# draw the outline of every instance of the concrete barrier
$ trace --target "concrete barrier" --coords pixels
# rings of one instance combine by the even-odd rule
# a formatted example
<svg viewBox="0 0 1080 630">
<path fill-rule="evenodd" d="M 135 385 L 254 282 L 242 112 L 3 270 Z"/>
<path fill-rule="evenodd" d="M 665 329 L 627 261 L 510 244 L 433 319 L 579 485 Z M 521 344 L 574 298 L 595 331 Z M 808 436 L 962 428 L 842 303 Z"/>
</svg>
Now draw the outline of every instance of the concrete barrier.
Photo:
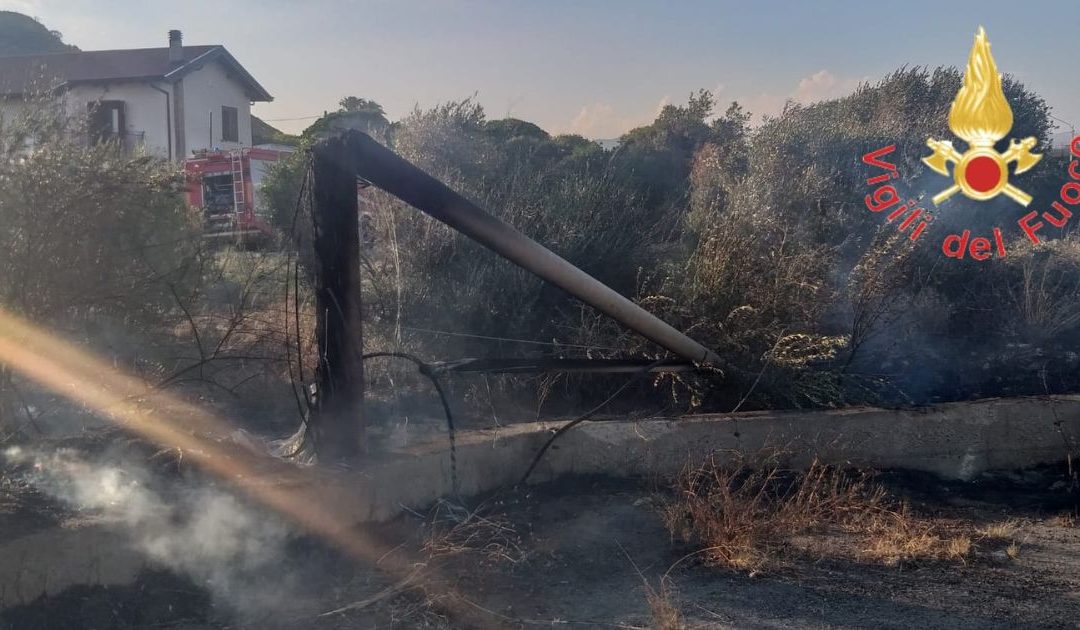
<svg viewBox="0 0 1080 630">
<path fill-rule="evenodd" d="M 133 547 L 128 539 L 109 522 L 71 522 L 44 529 L 34 533 L 0 541 L 0 610 L 17 605 L 29 603 L 42 596 L 57 594 L 72 586 L 83 585 L 122 585 L 131 583 L 148 564 L 144 557 Z"/>
<path fill-rule="evenodd" d="M 767 412 L 692 416 L 624 422 L 600 421 L 583 423 L 561 437 L 534 472 L 529 483 L 548 481 L 566 475 L 593 474 L 623 477 L 676 475 L 687 463 L 714 454 L 719 458 L 777 450 L 790 466 L 804 466 L 816 458 L 827 463 L 884 469 L 905 469 L 930 472 L 951 479 L 970 479 L 987 470 L 1010 470 L 1063 461 L 1075 451 L 1080 435 L 1080 396 L 1051 396 L 972 401 L 906 409 L 853 408 L 823 411 Z M 356 501 L 349 513 L 358 523 L 391 519 L 406 507 L 420 509 L 452 493 L 448 446 L 444 438 L 397 451 L 363 471 L 333 476 Z M 459 433 L 457 448 L 458 472 L 461 495 L 472 496 L 516 484 L 539 448 L 562 423 L 541 422 Z"/>
</svg>

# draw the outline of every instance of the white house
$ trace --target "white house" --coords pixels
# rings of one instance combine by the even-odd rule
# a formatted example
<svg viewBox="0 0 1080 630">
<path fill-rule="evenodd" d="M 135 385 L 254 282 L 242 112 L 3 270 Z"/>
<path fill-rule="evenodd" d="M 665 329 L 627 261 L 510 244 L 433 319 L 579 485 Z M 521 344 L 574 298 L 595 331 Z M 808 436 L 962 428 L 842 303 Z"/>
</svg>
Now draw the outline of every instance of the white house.
<svg viewBox="0 0 1080 630">
<path fill-rule="evenodd" d="M 18 106 L 26 95 L 44 88 L 62 93 L 66 104 L 73 111 L 89 111 L 93 133 L 120 140 L 127 147 L 140 146 L 151 153 L 179 160 L 205 149 L 232 149 L 252 146 L 250 107 L 252 103 L 271 101 L 272 97 L 222 45 L 183 46 L 180 30 L 169 31 L 168 47 L 157 48 L 72 52 L 6 57 L 0 57 L 0 94 L 6 109 Z"/>
</svg>

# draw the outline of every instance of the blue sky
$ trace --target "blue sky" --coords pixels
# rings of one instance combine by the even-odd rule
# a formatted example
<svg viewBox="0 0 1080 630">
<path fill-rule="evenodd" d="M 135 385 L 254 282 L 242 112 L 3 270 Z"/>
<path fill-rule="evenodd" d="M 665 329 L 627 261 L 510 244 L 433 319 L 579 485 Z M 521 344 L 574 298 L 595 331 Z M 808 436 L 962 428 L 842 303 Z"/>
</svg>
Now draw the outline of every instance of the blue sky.
<svg viewBox="0 0 1080 630">
<path fill-rule="evenodd" d="M 552 132 L 574 132 L 605 139 L 649 121 L 664 102 L 681 102 L 696 88 L 714 89 L 721 104 L 737 99 L 757 114 L 777 112 L 788 98 L 809 102 L 848 93 L 860 80 L 874 80 L 902 65 L 964 65 L 977 25 L 986 26 L 1000 70 L 1014 75 L 1048 99 L 1056 116 L 1080 126 L 1080 71 L 1071 67 L 1073 30 L 1080 22 L 1080 3 L 1074 1 L 884 2 L 831 1 L 595 2 L 551 0 L 540 2 L 449 0 L 311 0 L 304 2 L 285 0 L 0 0 L 0 7 L 33 15 L 83 49 L 163 46 L 170 28 L 182 29 L 186 44 L 223 43 L 275 97 L 274 103 L 256 105 L 255 113 L 288 131 L 299 131 L 312 120 L 277 120 L 313 116 L 333 107 L 341 96 L 354 95 L 379 101 L 393 120 L 420 106 L 476 94 L 492 119 L 509 115 L 533 121 Z"/>
</svg>

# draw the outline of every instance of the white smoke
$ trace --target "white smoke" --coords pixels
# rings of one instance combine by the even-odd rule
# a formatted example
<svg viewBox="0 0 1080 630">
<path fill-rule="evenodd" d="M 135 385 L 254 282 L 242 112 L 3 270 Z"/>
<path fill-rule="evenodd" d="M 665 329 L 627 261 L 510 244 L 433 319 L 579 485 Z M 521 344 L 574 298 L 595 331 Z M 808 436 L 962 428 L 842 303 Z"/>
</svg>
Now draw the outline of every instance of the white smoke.
<svg viewBox="0 0 1080 630">
<path fill-rule="evenodd" d="M 246 505 L 230 493 L 211 487 L 195 486 L 188 482 L 164 483 L 142 466 L 114 457 L 91 461 L 75 451 L 63 449 L 47 453 L 8 448 L 3 455 L 14 464 L 29 465 L 28 480 L 42 491 L 82 511 L 93 511 L 128 534 L 134 546 L 153 563 L 186 575 L 213 594 L 217 601 L 225 603 L 244 616 L 265 616 L 280 608 L 288 598 L 282 597 L 293 581 L 287 568 L 286 549 L 290 532 L 280 519 Z"/>
</svg>

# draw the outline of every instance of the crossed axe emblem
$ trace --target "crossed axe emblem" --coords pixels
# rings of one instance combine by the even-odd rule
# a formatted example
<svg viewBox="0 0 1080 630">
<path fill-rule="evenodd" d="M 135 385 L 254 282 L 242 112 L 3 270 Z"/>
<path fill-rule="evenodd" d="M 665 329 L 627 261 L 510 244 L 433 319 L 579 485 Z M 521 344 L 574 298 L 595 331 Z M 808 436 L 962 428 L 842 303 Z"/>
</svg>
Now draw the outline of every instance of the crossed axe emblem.
<svg viewBox="0 0 1080 630">
<path fill-rule="evenodd" d="M 979 142 L 962 154 L 954 148 L 952 142 L 947 140 L 939 141 L 932 138 L 927 140 L 927 145 L 934 153 L 921 159 L 930 169 L 949 177 L 949 162 L 954 165 L 952 176 L 955 183 L 932 198 L 934 204 L 940 204 L 958 192 L 963 192 L 967 197 L 977 200 L 986 200 L 1002 193 L 1023 206 L 1030 204 L 1032 197 L 1008 181 L 1008 164 L 1015 162 L 1015 174 L 1020 174 L 1030 169 L 1042 158 L 1042 154 L 1035 154 L 1030 151 L 1037 142 L 1036 138 L 1029 137 L 1019 141 L 1013 139 L 1005 153 L 998 153 L 992 146 Z"/>
</svg>

